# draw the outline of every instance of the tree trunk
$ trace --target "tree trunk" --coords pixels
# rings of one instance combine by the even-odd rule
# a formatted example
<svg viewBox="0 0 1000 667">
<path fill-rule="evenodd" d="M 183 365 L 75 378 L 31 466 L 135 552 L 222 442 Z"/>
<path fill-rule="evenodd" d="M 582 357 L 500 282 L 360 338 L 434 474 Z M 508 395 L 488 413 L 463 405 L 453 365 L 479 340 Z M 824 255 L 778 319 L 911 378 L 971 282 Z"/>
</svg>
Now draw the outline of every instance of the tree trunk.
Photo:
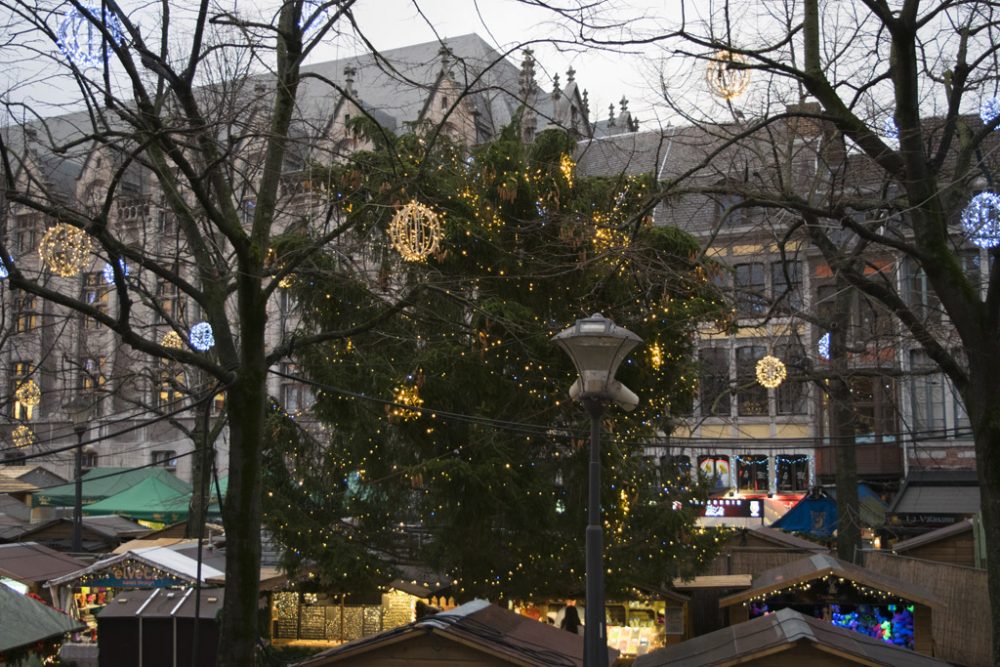
<svg viewBox="0 0 1000 667">
<path fill-rule="evenodd" d="M 861 530 L 858 491 L 857 487 L 858 479 L 854 438 L 855 433 L 852 395 L 847 378 L 849 371 L 847 353 L 847 342 L 854 292 L 839 273 L 836 281 L 837 289 L 832 320 L 830 324 L 830 358 L 832 374 L 829 387 L 829 426 L 830 440 L 835 452 L 835 482 L 837 498 L 837 531 L 836 550 L 838 558 L 854 563 L 859 556 L 861 543 Z"/>
<path fill-rule="evenodd" d="M 192 437 L 194 441 L 195 451 L 192 461 L 192 472 L 191 477 L 193 488 L 189 506 L 188 516 L 185 532 L 185 538 L 199 538 L 204 536 L 203 518 L 207 507 L 211 501 L 210 485 L 209 485 L 214 457 L 214 449 L 209 441 L 209 420 L 212 403 L 210 399 L 203 402 L 195 411 L 195 422 Z"/>
</svg>

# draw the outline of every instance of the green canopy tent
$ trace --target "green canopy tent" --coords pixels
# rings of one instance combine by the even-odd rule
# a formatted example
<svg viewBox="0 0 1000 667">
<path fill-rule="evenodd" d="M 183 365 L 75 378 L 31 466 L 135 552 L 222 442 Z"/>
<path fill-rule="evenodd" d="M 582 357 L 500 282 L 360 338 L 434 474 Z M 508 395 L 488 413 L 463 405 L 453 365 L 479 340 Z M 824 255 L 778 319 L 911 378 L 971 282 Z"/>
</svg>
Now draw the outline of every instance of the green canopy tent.
<svg viewBox="0 0 1000 667">
<path fill-rule="evenodd" d="M 83 507 L 86 515 L 120 515 L 136 520 L 170 523 L 186 520 L 192 491 L 191 486 L 178 480 L 183 487 L 168 483 L 156 477 L 149 477 L 119 493 Z"/>
<path fill-rule="evenodd" d="M 82 476 L 82 488 L 81 499 L 83 505 L 88 505 L 105 499 L 120 493 L 147 479 L 153 478 L 178 492 L 190 493 L 192 487 L 164 468 L 152 467 L 139 469 L 123 468 L 95 468 L 88 471 Z M 76 492 L 75 483 L 71 483 L 38 490 L 32 497 L 32 506 L 68 507 L 75 504 Z"/>
</svg>

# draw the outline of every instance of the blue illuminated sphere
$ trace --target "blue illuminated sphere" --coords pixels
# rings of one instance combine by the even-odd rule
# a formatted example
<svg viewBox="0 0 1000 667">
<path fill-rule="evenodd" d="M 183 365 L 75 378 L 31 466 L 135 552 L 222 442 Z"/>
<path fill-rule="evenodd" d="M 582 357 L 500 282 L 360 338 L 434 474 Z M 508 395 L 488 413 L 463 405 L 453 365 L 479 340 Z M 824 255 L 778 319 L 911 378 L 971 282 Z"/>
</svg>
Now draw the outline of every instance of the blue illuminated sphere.
<svg viewBox="0 0 1000 667">
<path fill-rule="evenodd" d="M 830 360 L 830 333 L 828 332 L 819 338 L 817 345 L 817 350 L 820 357 L 826 360 Z"/>
<path fill-rule="evenodd" d="M 893 117 L 887 117 L 883 123 L 883 136 L 890 139 L 898 139 L 899 135 L 898 127 Z"/>
<path fill-rule="evenodd" d="M 6 279 L 9 275 L 8 269 L 7 269 L 6 265 L 0 262 L 0 280 Z M 9 257 L 7 263 L 12 264 L 13 260 Z"/>
<path fill-rule="evenodd" d="M 114 275 L 114 270 L 112 264 L 106 263 L 102 270 L 102 274 L 104 281 L 108 284 L 114 284 L 115 280 Z M 118 261 L 123 276 L 129 276 L 129 270 L 127 265 L 124 260 L 120 258 Z"/>
<path fill-rule="evenodd" d="M 210 324 L 206 322 L 200 322 L 192 326 L 189 335 L 189 342 L 192 348 L 199 351 L 207 351 L 215 345 L 213 330 Z"/>
<path fill-rule="evenodd" d="M 995 97 L 984 100 L 981 104 L 980 109 L 980 117 L 984 124 L 988 125 L 994 122 L 999 115 L 1000 117 L 1000 101 Z"/>
<path fill-rule="evenodd" d="M 972 198 L 961 214 L 961 224 L 964 232 L 971 243 L 981 248 L 991 248 L 1000 245 L 1000 196 L 992 192 L 987 191 L 978 194 Z"/>
<path fill-rule="evenodd" d="M 82 10 L 75 7 L 70 8 L 59 25 L 57 33 L 57 45 L 64 55 L 79 67 L 83 68 L 103 66 L 108 56 L 108 45 L 99 26 L 103 24 L 109 40 L 120 46 L 124 41 L 121 25 L 113 12 L 107 8 L 102 11 L 101 6 L 84 5 Z"/>
</svg>

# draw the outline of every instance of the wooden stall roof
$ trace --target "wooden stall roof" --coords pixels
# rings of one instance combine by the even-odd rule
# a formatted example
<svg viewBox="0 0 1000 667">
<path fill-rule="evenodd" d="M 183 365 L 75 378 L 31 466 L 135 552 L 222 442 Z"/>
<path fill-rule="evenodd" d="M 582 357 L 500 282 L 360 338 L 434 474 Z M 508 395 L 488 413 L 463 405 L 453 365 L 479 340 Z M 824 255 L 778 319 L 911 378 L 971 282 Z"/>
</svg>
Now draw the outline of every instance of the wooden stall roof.
<svg viewBox="0 0 1000 667">
<path fill-rule="evenodd" d="M 765 571 L 753 579 L 751 588 L 724 597 L 719 600 L 720 607 L 726 607 L 819 578 L 829 575 L 837 576 L 930 607 L 942 606 L 940 600 L 926 589 L 914 585 L 841 560 L 828 554 L 814 554 L 779 567 Z"/>
<path fill-rule="evenodd" d="M 819 653 L 830 654 L 859 665 L 882 665 L 890 667 L 946 667 L 949 663 L 904 649 L 844 628 L 837 627 L 826 621 L 806 616 L 791 609 L 782 610 L 706 634 L 637 658 L 633 667 L 664 667 L 668 665 L 682 665 L 686 667 L 705 667 L 746 663 L 805 645 L 811 646 Z"/>
<path fill-rule="evenodd" d="M 0 493 L 22 495 L 31 493 L 37 490 L 37 486 L 27 481 L 18 479 L 18 477 L 5 470 L 0 470 Z"/>
<path fill-rule="evenodd" d="M 87 566 L 87 563 L 34 542 L 0 544 L 0 575 L 23 583 L 40 584 L 51 579 L 76 571 Z"/>
<path fill-rule="evenodd" d="M 828 548 L 821 544 L 797 536 L 779 529 L 760 526 L 755 528 L 745 530 L 746 534 L 752 535 L 772 544 L 792 550 L 800 550 L 810 552 L 829 552 Z M 738 547 L 740 535 L 737 535 L 734 539 L 730 539 L 728 544 Z"/>
<path fill-rule="evenodd" d="M 0 653 L 19 647 L 32 645 L 40 641 L 83 629 L 84 625 L 65 614 L 45 604 L 20 594 L 5 586 L 0 585 L 0 617 L 3 621 L 0 625 Z"/>
<path fill-rule="evenodd" d="M 698 576 L 688 579 L 684 579 L 678 578 L 673 580 L 672 584 L 674 588 L 680 590 L 713 588 L 724 589 L 749 588 L 752 584 L 753 575 L 747 574 L 736 574 L 732 575 L 706 575 Z"/>
<path fill-rule="evenodd" d="M 433 636 L 441 642 L 452 642 L 482 654 L 489 664 L 506 664 L 530 667 L 551 667 L 555 665 L 583 667 L 583 637 L 566 632 L 555 627 L 495 606 L 484 600 L 475 600 L 448 611 L 421 619 L 407 625 L 330 649 L 296 664 L 302 667 L 318 667 L 349 662 L 371 652 L 412 640 Z M 613 662 L 619 652 L 609 648 L 609 663 Z M 440 664 L 432 661 L 425 664 Z"/>
<path fill-rule="evenodd" d="M 194 588 L 178 589 L 155 588 L 124 591 L 120 593 L 97 614 L 98 621 L 104 621 L 114 618 L 195 618 L 196 606 L 200 618 L 215 619 L 223 607 L 224 588 L 201 588 L 199 592 L 201 599 L 197 606 Z"/>
<path fill-rule="evenodd" d="M 893 545 L 890 550 L 895 553 L 901 553 L 967 532 L 973 531 L 973 521 L 970 519 L 965 519 L 906 540 L 901 541 Z"/>
</svg>

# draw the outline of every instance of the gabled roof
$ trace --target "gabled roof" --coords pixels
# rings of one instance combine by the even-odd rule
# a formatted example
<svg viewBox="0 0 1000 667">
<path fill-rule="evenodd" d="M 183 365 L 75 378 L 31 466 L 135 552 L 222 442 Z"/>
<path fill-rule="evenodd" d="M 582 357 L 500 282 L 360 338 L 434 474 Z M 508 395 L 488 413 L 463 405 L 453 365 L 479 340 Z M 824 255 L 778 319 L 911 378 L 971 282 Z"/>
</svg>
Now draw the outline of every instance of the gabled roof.
<svg viewBox="0 0 1000 667">
<path fill-rule="evenodd" d="M 740 531 L 744 534 L 751 534 L 765 541 L 773 543 L 776 546 L 785 548 L 791 550 L 798 550 L 820 552 L 826 552 L 829 550 L 824 545 L 808 540 L 775 528 L 762 526 L 757 526 L 753 528 L 745 528 Z"/>
<path fill-rule="evenodd" d="M 583 667 L 583 638 L 538 621 L 495 606 L 484 600 L 475 600 L 448 611 L 424 618 L 404 626 L 346 644 L 323 652 L 297 664 L 303 667 L 317 667 L 336 664 L 388 646 L 431 635 L 444 642 L 453 642 L 493 657 L 489 664 L 508 664 L 529 667 Z M 617 656 L 617 651 L 609 649 L 609 663 Z"/>
<path fill-rule="evenodd" d="M 24 646 L 28 646 L 47 639 L 61 636 L 67 633 L 83 629 L 84 625 L 65 614 L 36 600 L 18 593 L 0 584 L 0 653 Z"/>
<path fill-rule="evenodd" d="M 950 525 L 942 527 L 909 539 L 898 542 L 891 547 L 891 551 L 895 553 L 903 553 L 919 547 L 923 546 L 958 535 L 973 531 L 974 528 L 972 519 L 966 519 Z"/>
<path fill-rule="evenodd" d="M 54 578 L 86 567 L 86 563 L 70 556 L 34 542 L 17 543 L 0 545 L 0 575 L 27 584 L 40 584 Z"/>
<path fill-rule="evenodd" d="M 782 609 L 777 612 L 691 639 L 637 658 L 633 667 L 657 667 L 671 665 L 690 667 L 705 667 L 741 664 L 805 645 L 812 646 L 819 652 L 826 653 L 863 665 L 897 667 L 946 667 L 948 663 L 896 646 L 800 613 L 791 609 Z"/>
<path fill-rule="evenodd" d="M 981 510 L 980 492 L 975 471 L 949 470 L 913 470 L 907 476 L 899 492 L 888 509 L 888 514 L 942 514 L 973 515 Z"/>
<path fill-rule="evenodd" d="M 829 554 L 816 554 L 764 571 L 753 579 L 751 588 L 719 599 L 719 607 L 726 607 L 752 599 L 794 587 L 800 584 L 830 575 L 835 576 L 924 605 L 932 607 L 940 606 L 940 602 L 934 594 L 923 588 L 839 559 Z"/>
<path fill-rule="evenodd" d="M 27 481 L 21 480 L 16 476 L 5 470 L 0 469 L 0 493 L 9 494 L 25 494 L 30 493 L 36 490 L 37 486 Z"/>
<path fill-rule="evenodd" d="M 169 547 L 155 546 L 126 551 L 97 561 L 85 568 L 54 578 L 46 583 L 50 587 L 62 585 L 88 575 L 104 571 L 121 562 L 130 560 L 155 567 L 174 577 L 188 581 L 194 581 L 197 577 L 197 561 Z M 201 569 L 201 581 L 205 582 L 211 577 L 225 576 L 223 572 L 203 562 Z"/>
</svg>

